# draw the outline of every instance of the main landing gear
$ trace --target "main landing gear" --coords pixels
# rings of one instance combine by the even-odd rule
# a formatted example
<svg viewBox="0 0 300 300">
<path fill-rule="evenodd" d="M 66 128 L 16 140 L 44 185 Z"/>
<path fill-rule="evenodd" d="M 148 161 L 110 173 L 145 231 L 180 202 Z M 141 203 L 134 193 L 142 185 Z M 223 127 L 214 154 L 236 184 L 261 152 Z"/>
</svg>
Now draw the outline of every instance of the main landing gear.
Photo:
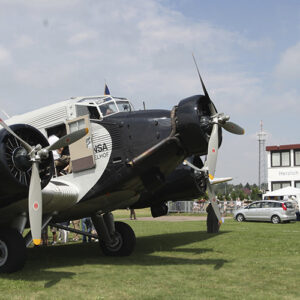
<svg viewBox="0 0 300 300">
<path fill-rule="evenodd" d="M 114 222 L 114 219 L 112 213 L 107 213 L 102 215 L 98 214 L 92 215 L 92 220 L 99 237 L 99 243 L 100 247 L 105 255 L 110 256 L 129 256 L 133 251 L 135 247 L 136 242 L 136 238 L 134 232 L 131 227 L 127 224 L 123 222 Z"/>
<path fill-rule="evenodd" d="M 129 256 L 134 250 L 136 242 L 136 238 L 134 232 L 130 226 L 123 222 L 115 222 L 112 213 L 108 213 L 104 214 L 96 214 L 91 217 L 98 235 L 99 243 L 100 247 L 105 255 L 110 256 Z M 24 239 L 20 232 L 23 232 L 26 221 L 24 222 L 25 218 L 20 218 L 17 223 L 16 229 L 12 228 L 4 228 L 0 229 L 0 273 L 11 273 L 22 269 L 26 260 L 26 246 L 30 245 L 32 239 L 30 232 Z M 51 217 L 45 217 L 43 220 L 43 224 L 42 228 L 50 222 Z M 69 231 L 77 232 L 81 234 L 85 234 L 84 232 L 75 230 L 75 229 Z M 64 228 L 68 230 L 68 227 Z"/>
<path fill-rule="evenodd" d="M 15 229 L 1 229 L 0 232 L 0 273 L 9 273 L 17 271 L 23 268 L 26 258 L 26 248 L 25 241 L 21 234 Z"/>
</svg>

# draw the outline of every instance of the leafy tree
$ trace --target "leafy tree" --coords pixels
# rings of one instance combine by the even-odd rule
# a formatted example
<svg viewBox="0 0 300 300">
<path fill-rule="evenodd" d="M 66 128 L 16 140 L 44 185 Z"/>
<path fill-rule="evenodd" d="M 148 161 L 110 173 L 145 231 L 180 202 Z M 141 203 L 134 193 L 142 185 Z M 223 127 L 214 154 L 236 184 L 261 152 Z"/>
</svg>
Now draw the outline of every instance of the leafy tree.
<svg viewBox="0 0 300 300">
<path fill-rule="evenodd" d="M 260 191 L 258 187 L 253 187 L 251 191 L 251 200 L 256 200 L 260 199 Z"/>
<path fill-rule="evenodd" d="M 230 194 L 232 200 L 236 200 L 238 196 L 238 193 L 234 190 L 232 190 Z"/>
<path fill-rule="evenodd" d="M 243 190 L 239 190 L 238 192 L 238 196 L 240 199 L 241 200 L 245 199 L 246 197 L 246 196 Z"/>
<path fill-rule="evenodd" d="M 228 201 L 232 200 L 231 199 L 231 198 L 229 194 L 230 193 L 226 193 L 225 195 L 225 199 Z"/>
<path fill-rule="evenodd" d="M 224 194 L 223 194 L 219 192 L 218 194 L 217 192 L 217 198 L 222 201 L 224 200 Z"/>
</svg>

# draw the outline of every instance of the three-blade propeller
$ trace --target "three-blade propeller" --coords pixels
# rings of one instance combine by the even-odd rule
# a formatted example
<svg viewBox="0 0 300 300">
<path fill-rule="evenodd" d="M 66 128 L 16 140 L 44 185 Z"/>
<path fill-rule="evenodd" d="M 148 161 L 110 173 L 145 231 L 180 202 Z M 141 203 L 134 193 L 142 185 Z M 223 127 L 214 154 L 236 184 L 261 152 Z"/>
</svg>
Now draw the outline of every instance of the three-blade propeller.
<svg viewBox="0 0 300 300">
<path fill-rule="evenodd" d="M 42 196 L 41 181 L 39 171 L 39 165 L 41 161 L 49 156 L 49 152 L 54 150 L 68 146 L 73 143 L 80 139 L 88 133 L 88 127 L 74 132 L 64 136 L 57 141 L 53 144 L 43 148 L 39 145 L 31 146 L 21 138 L 0 118 L 0 124 L 11 134 L 20 141 L 21 145 L 25 148 L 28 154 L 29 158 L 32 163 L 32 170 L 29 188 L 28 201 L 29 218 L 32 238 L 35 245 L 39 245 L 41 241 L 42 215 Z"/>
<path fill-rule="evenodd" d="M 207 190 L 210 202 L 218 219 L 221 225 L 222 220 L 220 210 L 216 198 L 214 190 L 212 186 L 211 181 L 214 179 L 218 154 L 219 140 L 219 126 L 231 133 L 240 135 L 244 134 L 244 129 L 238 125 L 232 122 L 229 122 L 230 117 L 222 113 L 217 113 L 214 105 L 210 98 L 203 81 L 198 68 L 194 55 L 193 54 L 193 58 L 198 74 L 205 96 L 208 100 L 208 104 L 211 114 L 211 122 L 213 125 L 208 145 L 207 159 L 202 169 L 197 168 L 197 167 L 187 161 L 185 161 L 188 165 L 197 171 L 206 173 L 207 179 Z"/>
</svg>

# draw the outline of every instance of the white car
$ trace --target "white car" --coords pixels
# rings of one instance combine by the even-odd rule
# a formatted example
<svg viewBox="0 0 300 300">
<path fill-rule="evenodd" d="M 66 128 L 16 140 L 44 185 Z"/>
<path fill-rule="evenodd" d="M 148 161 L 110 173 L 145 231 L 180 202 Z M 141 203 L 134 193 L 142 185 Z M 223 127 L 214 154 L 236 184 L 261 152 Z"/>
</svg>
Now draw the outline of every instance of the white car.
<svg viewBox="0 0 300 300">
<path fill-rule="evenodd" d="M 282 222 L 296 221 L 296 210 L 292 201 L 287 201 L 265 200 L 262 201 L 257 201 L 252 203 L 244 208 L 239 209 L 234 212 L 234 219 L 240 222 L 247 220 L 252 221 L 270 221 L 275 224 Z"/>
</svg>

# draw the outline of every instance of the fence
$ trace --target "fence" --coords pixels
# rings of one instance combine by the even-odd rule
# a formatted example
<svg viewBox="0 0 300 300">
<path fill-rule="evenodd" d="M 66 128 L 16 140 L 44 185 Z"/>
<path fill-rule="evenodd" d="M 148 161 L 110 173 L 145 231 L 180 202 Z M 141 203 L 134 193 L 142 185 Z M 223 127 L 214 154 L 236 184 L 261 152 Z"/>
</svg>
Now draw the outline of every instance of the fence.
<svg viewBox="0 0 300 300">
<path fill-rule="evenodd" d="M 209 202 L 209 201 L 199 203 L 195 201 L 179 201 L 175 202 L 169 201 L 168 204 L 168 212 L 173 213 L 206 213 L 206 207 L 208 206 Z M 221 213 L 232 214 L 234 210 L 246 206 L 246 203 L 239 201 L 233 201 L 225 203 L 221 201 L 220 200 L 219 205 Z"/>
</svg>

